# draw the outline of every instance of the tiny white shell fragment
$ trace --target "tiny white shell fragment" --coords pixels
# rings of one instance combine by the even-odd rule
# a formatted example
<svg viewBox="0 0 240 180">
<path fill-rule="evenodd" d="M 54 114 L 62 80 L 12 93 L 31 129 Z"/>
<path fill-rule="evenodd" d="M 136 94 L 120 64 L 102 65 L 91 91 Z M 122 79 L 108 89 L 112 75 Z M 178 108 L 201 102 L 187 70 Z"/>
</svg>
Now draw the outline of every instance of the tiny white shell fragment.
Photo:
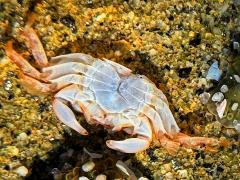
<svg viewBox="0 0 240 180">
<path fill-rule="evenodd" d="M 25 132 L 20 133 L 17 137 L 17 140 L 25 140 L 29 137 L 28 136 Z"/>
<path fill-rule="evenodd" d="M 226 85 L 222 85 L 220 89 L 221 92 L 224 93 L 228 92 L 228 86 Z"/>
<path fill-rule="evenodd" d="M 239 43 L 237 42 L 233 42 L 233 49 L 238 49 L 239 47 Z"/>
<path fill-rule="evenodd" d="M 188 179 L 188 174 L 187 170 L 177 170 L 177 172 L 181 179 Z"/>
<path fill-rule="evenodd" d="M 240 121 L 239 121 L 235 119 L 233 122 L 233 125 L 235 129 L 239 132 L 240 132 Z"/>
<path fill-rule="evenodd" d="M 22 166 L 18 167 L 18 168 L 14 170 L 17 174 L 23 177 L 24 177 L 28 174 L 28 170 L 25 166 Z"/>
<path fill-rule="evenodd" d="M 107 178 L 107 176 L 103 174 L 98 175 L 95 179 L 96 180 L 106 180 Z"/>
<path fill-rule="evenodd" d="M 223 93 L 219 92 L 216 92 L 212 97 L 212 101 L 217 102 L 221 102 L 224 98 L 224 97 Z"/>
<path fill-rule="evenodd" d="M 129 168 L 128 167 L 125 163 L 120 160 L 118 160 L 116 164 L 116 165 L 121 171 L 127 175 L 132 177 L 132 178 L 136 179 L 136 177 L 133 171 Z"/>
<path fill-rule="evenodd" d="M 78 180 L 89 180 L 87 177 L 83 176 L 81 176 L 81 178 L 80 176 Z"/>
<path fill-rule="evenodd" d="M 83 151 L 89 155 L 90 157 L 94 159 L 95 158 L 101 158 L 104 156 L 101 154 L 89 152 L 89 150 L 87 150 L 84 146 Z"/>
<path fill-rule="evenodd" d="M 237 82 L 238 83 L 240 83 L 240 76 L 238 75 L 233 75 L 235 79 Z"/>
<path fill-rule="evenodd" d="M 92 170 L 95 166 L 95 163 L 91 161 L 90 161 L 86 162 L 86 163 L 82 165 L 82 169 L 84 172 L 88 172 Z"/>
<path fill-rule="evenodd" d="M 221 103 L 217 103 L 216 106 L 217 106 L 216 110 L 220 119 L 222 118 L 227 104 L 227 100 L 225 98 Z"/>
<path fill-rule="evenodd" d="M 236 111 L 238 107 L 239 104 L 237 103 L 233 103 L 232 107 L 231 108 L 232 111 Z"/>
<path fill-rule="evenodd" d="M 209 94 L 211 93 L 204 92 L 203 93 L 199 95 L 200 100 L 203 104 L 207 104 L 209 100 L 211 95 Z"/>
<path fill-rule="evenodd" d="M 137 180 L 147 180 L 149 179 L 145 177 L 141 177 Z"/>
</svg>

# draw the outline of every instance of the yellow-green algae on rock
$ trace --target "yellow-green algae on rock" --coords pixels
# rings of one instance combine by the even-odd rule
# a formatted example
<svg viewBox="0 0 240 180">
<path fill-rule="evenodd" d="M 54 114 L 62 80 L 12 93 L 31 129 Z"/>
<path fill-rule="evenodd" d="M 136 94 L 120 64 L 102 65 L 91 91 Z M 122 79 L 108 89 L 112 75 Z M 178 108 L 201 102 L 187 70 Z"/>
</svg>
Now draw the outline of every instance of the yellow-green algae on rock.
<svg viewBox="0 0 240 180">
<path fill-rule="evenodd" d="M 181 148 L 177 156 L 170 156 L 156 141 L 147 151 L 131 156 L 132 165 L 148 178 L 163 179 L 236 179 L 240 176 L 239 171 L 239 136 L 234 130 L 229 131 L 220 124 L 215 117 L 211 116 L 204 105 L 200 103 L 198 94 L 212 85 L 205 78 L 208 69 L 215 59 L 220 63 L 220 68 L 224 69 L 226 60 L 232 57 L 224 52 L 231 51 L 229 45 L 232 31 L 238 28 L 239 5 L 238 1 L 222 0 L 192 1 L 170 0 L 165 1 L 121 0 L 105 1 L 99 0 L 87 1 L 69 0 L 0 0 L 0 62 L 7 62 L 4 51 L 5 42 L 14 38 L 14 44 L 19 52 L 25 54 L 26 58 L 32 61 L 22 39 L 18 34 L 23 27 L 32 11 L 37 15 L 33 27 L 39 36 L 47 53 L 48 57 L 73 52 L 80 52 L 87 53 L 100 58 L 104 57 L 118 62 L 134 70 L 134 72 L 146 75 L 162 89 L 170 102 L 170 106 L 182 131 L 193 136 L 208 136 L 225 139 L 233 143 L 230 147 L 221 149 L 216 154 L 205 153 L 202 149 L 192 150 Z M 50 156 L 46 153 L 57 147 L 64 146 L 62 127 L 54 115 L 51 108 L 51 96 L 33 96 L 25 92 L 18 80 L 16 67 L 8 63 L 1 66 L 0 79 L 1 79 L 0 96 L 0 179 L 21 179 L 18 169 L 23 166 L 28 169 L 29 173 L 34 172 L 35 176 L 45 178 L 49 173 L 49 169 L 41 169 L 41 176 L 32 167 L 33 161 L 37 156 L 46 161 Z M 92 144 L 92 139 L 86 139 L 82 142 L 82 136 L 66 136 L 81 149 L 81 143 L 87 141 L 84 145 Z M 94 138 L 94 142 L 100 141 L 103 147 L 108 135 L 105 134 Z M 74 174 L 81 164 L 71 164 Z M 103 172 L 99 172 L 86 174 L 89 178 Z M 62 169 L 57 169 L 70 177 L 69 173 Z M 110 159 L 113 153 L 107 151 Z M 93 133 L 96 128 L 89 126 Z M 59 156 L 50 155 L 58 160 Z M 79 120 L 83 118 L 79 114 Z"/>
</svg>

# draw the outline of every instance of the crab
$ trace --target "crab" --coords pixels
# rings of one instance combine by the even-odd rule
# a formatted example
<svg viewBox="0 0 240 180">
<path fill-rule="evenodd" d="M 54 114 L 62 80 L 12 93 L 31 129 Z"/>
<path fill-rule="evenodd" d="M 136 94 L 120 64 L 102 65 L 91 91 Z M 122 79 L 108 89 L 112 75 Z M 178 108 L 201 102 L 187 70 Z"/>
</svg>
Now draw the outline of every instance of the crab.
<svg viewBox="0 0 240 180">
<path fill-rule="evenodd" d="M 82 135 L 88 135 L 87 131 L 75 118 L 74 111 L 83 113 L 87 122 L 92 125 L 101 125 L 115 132 L 121 131 L 121 130 L 134 137 L 119 141 L 113 140 L 107 140 L 106 145 L 112 149 L 127 153 L 134 153 L 142 151 L 149 148 L 153 138 L 159 140 L 160 144 L 170 152 L 175 152 L 181 144 L 187 147 L 197 147 L 200 145 L 214 146 L 219 143 L 217 139 L 204 137 L 191 137 L 180 132 L 180 130 L 169 107 L 167 99 L 161 90 L 157 88 L 155 84 L 145 76 L 133 74 L 131 70 L 113 61 L 104 59 L 95 58 L 89 55 L 81 53 L 74 53 L 52 57 L 49 62 L 42 45 L 37 35 L 31 26 L 27 24 L 22 31 L 21 35 L 24 39 L 28 48 L 30 49 L 37 65 L 41 71 L 38 70 L 13 49 L 11 40 L 6 45 L 6 53 L 9 59 L 20 68 L 20 79 L 30 91 L 54 94 L 53 103 L 53 109 L 58 119 L 63 123 L 76 131 Z"/>
</svg>

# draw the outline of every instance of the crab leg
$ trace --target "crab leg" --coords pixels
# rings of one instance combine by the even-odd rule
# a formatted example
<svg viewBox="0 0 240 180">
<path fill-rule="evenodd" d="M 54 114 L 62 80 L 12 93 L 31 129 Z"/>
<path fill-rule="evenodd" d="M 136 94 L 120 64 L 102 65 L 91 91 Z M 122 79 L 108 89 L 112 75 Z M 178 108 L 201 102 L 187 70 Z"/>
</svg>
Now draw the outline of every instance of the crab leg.
<svg viewBox="0 0 240 180">
<path fill-rule="evenodd" d="M 94 64 L 88 65 L 78 62 L 71 62 L 59 64 L 53 66 L 47 67 L 42 69 L 43 74 L 45 74 L 45 75 L 48 80 L 52 80 L 56 78 L 58 78 L 65 75 L 74 74 L 83 74 L 89 78 L 94 79 L 94 81 L 98 81 L 104 83 L 108 85 L 113 84 L 117 84 L 120 79 L 118 75 L 115 71 L 113 67 L 107 63 L 103 64 L 103 61 L 99 60 L 98 60 L 93 63 Z M 108 72 L 114 75 L 110 76 L 103 72 Z"/>
<path fill-rule="evenodd" d="M 56 65 L 44 68 L 42 70 L 43 73 L 46 74 L 48 80 L 53 79 L 60 77 L 64 75 L 71 74 L 79 73 L 86 74 L 86 73 L 91 66 L 86 65 L 81 63 L 74 62 L 70 62 L 68 63 L 58 64 Z"/>
<path fill-rule="evenodd" d="M 28 76 L 21 73 L 20 72 L 19 77 L 21 80 L 21 82 L 27 90 L 28 91 L 35 94 L 36 93 L 51 93 L 56 91 L 57 90 L 56 87 L 57 87 L 56 84 L 52 83 L 52 84 L 43 83 L 33 78 Z"/>
<path fill-rule="evenodd" d="M 147 118 L 145 117 L 139 117 L 139 119 L 141 122 L 141 123 L 138 127 L 134 127 L 134 132 L 131 134 L 136 134 L 138 135 L 137 138 L 130 138 L 122 141 L 108 140 L 106 143 L 106 144 L 109 148 L 117 150 L 122 152 L 129 153 L 134 153 L 142 151 L 148 148 L 152 138 L 152 131 L 151 126 Z"/>
<path fill-rule="evenodd" d="M 85 64 L 92 64 L 96 59 L 89 55 L 81 53 L 70 53 L 72 54 L 61 55 L 54 57 L 51 58 L 51 63 L 55 65 L 55 64 L 59 64 L 71 62 L 79 62 Z"/>
<path fill-rule="evenodd" d="M 137 106 L 137 111 L 142 113 L 147 116 L 150 120 L 154 129 L 155 135 L 157 136 L 159 132 L 167 133 L 166 132 L 163 122 L 158 112 L 153 108 L 144 102 L 142 98 L 140 97 L 142 99 L 139 99 L 139 95 L 141 95 L 141 92 L 140 94 L 136 92 L 136 95 L 135 92 L 129 92 L 129 90 L 127 89 L 122 89 L 122 92 L 124 92 L 124 96 L 128 98 L 126 99 L 130 99 L 132 100 L 128 103 L 130 104 L 134 104 L 134 106 Z"/>
<path fill-rule="evenodd" d="M 86 91 L 83 89 L 85 88 L 78 85 L 74 84 L 69 86 L 68 86 L 63 89 L 56 94 L 55 97 L 55 98 L 70 102 L 73 107 L 76 111 L 84 113 L 86 119 L 89 124 L 96 124 L 96 120 L 94 119 L 104 119 L 104 116 L 105 114 L 98 104 L 94 103 L 94 96 L 92 92 L 90 90 Z M 94 113 L 94 117 L 90 116 Z"/>
<path fill-rule="evenodd" d="M 59 120 L 79 133 L 83 135 L 88 135 L 88 132 L 80 125 L 76 119 L 74 114 L 70 108 L 64 103 L 65 102 L 59 99 L 55 99 L 53 102 L 53 108 L 55 113 Z"/>
<path fill-rule="evenodd" d="M 161 132 L 166 133 L 166 131 L 162 120 L 160 116 L 157 111 L 153 110 L 155 109 L 153 108 L 148 105 L 144 103 L 140 103 L 138 111 L 139 111 L 146 115 L 151 121 L 154 128 L 155 134 L 156 135 Z"/>
<path fill-rule="evenodd" d="M 109 89 L 115 88 L 111 86 L 111 85 L 104 82 L 99 81 L 95 79 L 93 79 L 89 77 L 76 74 L 69 74 L 62 76 L 58 78 L 49 81 L 52 83 L 56 83 L 57 85 L 57 89 L 60 89 L 68 85 L 72 84 L 76 84 L 81 85 L 85 87 L 90 87 L 91 85 L 98 86 L 100 89 L 101 87 L 106 89 L 106 86 Z"/>
<path fill-rule="evenodd" d="M 120 131 L 124 128 L 134 128 L 134 124 L 126 117 L 124 116 L 120 113 L 121 114 L 107 114 L 106 118 L 105 119 L 105 123 L 106 125 L 110 125 L 112 128 L 113 126 L 112 131 L 116 132 L 119 131 Z"/>
<path fill-rule="evenodd" d="M 148 113 L 147 117 L 148 116 L 150 119 L 150 116 L 155 119 L 159 119 L 158 117 L 159 115 L 161 120 L 160 120 L 162 124 L 161 126 L 163 126 L 165 131 L 168 132 L 179 132 L 180 129 L 179 128 L 169 108 L 168 103 L 164 102 L 167 100 L 161 99 L 163 98 L 157 96 L 154 94 L 147 92 L 145 92 L 136 86 L 135 88 L 133 83 L 129 89 L 132 93 L 127 92 L 130 94 L 144 103 L 141 103 L 141 105 L 139 109 L 142 113 Z M 157 127 L 156 131 L 158 131 L 158 126 L 160 126 L 159 120 L 157 122 L 153 122 L 153 125 L 155 129 Z M 140 86 L 142 84 L 136 84 Z M 154 108 L 150 107 L 153 106 Z M 154 114 L 158 113 L 157 114 L 157 115 Z"/>
<path fill-rule="evenodd" d="M 48 61 L 44 50 L 40 40 L 37 35 L 35 31 L 28 25 L 24 28 L 22 35 L 26 41 L 25 42 L 28 48 L 31 50 L 34 57 L 37 65 L 40 67 L 44 67 L 48 65 Z"/>
<path fill-rule="evenodd" d="M 183 145 L 189 148 L 193 148 L 200 145 L 207 145 L 214 146 L 218 145 L 219 141 L 213 138 L 203 137 L 191 137 L 185 134 L 181 133 L 173 133 L 168 135 L 170 136 L 170 137 L 173 141 L 178 142 Z"/>
<path fill-rule="evenodd" d="M 5 50 L 6 50 L 6 53 L 10 60 L 20 68 L 23 72 L 25 74 L 32 77 L 37 79 L 41 79 L 41 73 L 38 71 L 33 67 L 32 66 L 29 62 L 25 60 L 22 56 L 13 49 L 12 45 L 12 41 L 8 41 L 10 42 L 7 42 Z"/>
<path fill-rule="evenodd" d="M 154 106 L 156 110 L 159 114 L 160 115 L 163 122 L 165 128 L 167 132 L 179 132 L 180 129 L 179 128 L 176 122 L 174 117 L 173 117 L 172 113 L 169 108 L 168 104 L 167 104 L 159 98 L 157 96 L 147 93 L 145 93 L 145 99 L 144 101 L 148 104 Z"/>
<path fill-rule="evenodd" d="M 158 138 L 160 143 L 162 147 L 166 149 L 169 152 L 167 153 L 173 154 L 177 154 L 175 153 L 179 150 L 180 144 L 179 142 L 175 142 L 167 137 L 166 134 L 163 133 L 159 133 Z"/>
<path fill-rule="evenodd" d="M 78 105 L 79 104 L 86 119 L 89 124 L 97 124 L 95 125 L 99 124 L 106 125 L 105 122 L 105 118 L 104 120 L 105 114 L 103 110 L 102 110 L 98 104 L 93 102 L 94 101 L 90 102 L 86 102 L 84 103 L 80 101 L 78 101 Z"/>
<path fill-rule="evenodd" d="M 86 85 L 87 79 L 88 78 L 81 75 L 73 74 L 68 74 L 63 76 L 62 76 L 56 79 L 50 80 L 51 83 L 56 83 L 57 85 L 57 89 L 60 89 L 68 85 L 72 84 L 76 84 L 86 86 L 87 84 Z"/>
</svg>

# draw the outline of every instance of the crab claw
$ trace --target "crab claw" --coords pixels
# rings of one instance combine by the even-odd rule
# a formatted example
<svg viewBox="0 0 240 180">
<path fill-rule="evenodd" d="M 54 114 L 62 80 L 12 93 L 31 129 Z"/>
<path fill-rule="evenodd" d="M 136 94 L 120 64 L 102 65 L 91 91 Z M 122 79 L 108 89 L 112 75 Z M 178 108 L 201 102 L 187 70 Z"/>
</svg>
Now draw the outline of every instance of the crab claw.
<svg viewBox="0 0 240 180">
<path fill-rule="evenodd" d="M 53 108 L 59 120 L 79 133 L 83 135 L 88 135 L 88 132 L 79 124 L 74 115 L 74 114 L 70 108 L 58 99 L 55 99 L 53 102 Z"/>
<path fill-rule="evenodd" d="M 132 138 L 121 141 L 117 141 L 111 140 L 106 141 L 106 144 L 109 148 L 117 150 L 122 152 L 129 153 L 134 153 L 142 151 L 148 148 L 150 143 L 149 140 L 145 139 L 137 138 Z"/>
<path fill-rule="evenodd" d="M 126 132 L 133 135 L 137 133 L 137 137 L 135 138 L 130 138 L 122 141 L 118 141 L 110 140 L 106 141 L 106 145 L 110 148 L 113 149 L 126 153 L 134 153 L 142 151 L 148 148 L 152 139 L 152 131 L 151 126 L 148 119 L 145 117 L 138 117 L 141 122 L 140 124 L 133 124 L 134 128 L 133 131 L 129 130 L 129 128 L 123 129 Z M 135 121 L 138 122 L 140 121 Z"/>
</svg>

